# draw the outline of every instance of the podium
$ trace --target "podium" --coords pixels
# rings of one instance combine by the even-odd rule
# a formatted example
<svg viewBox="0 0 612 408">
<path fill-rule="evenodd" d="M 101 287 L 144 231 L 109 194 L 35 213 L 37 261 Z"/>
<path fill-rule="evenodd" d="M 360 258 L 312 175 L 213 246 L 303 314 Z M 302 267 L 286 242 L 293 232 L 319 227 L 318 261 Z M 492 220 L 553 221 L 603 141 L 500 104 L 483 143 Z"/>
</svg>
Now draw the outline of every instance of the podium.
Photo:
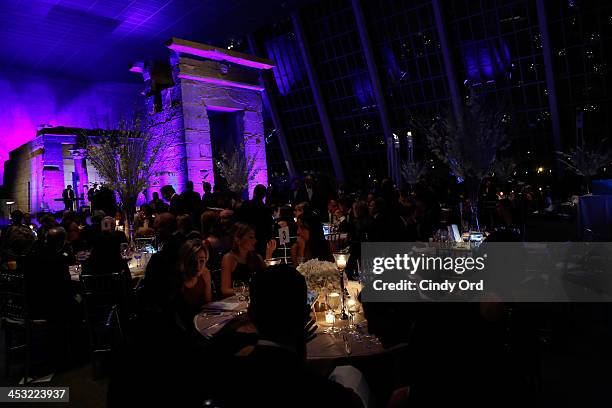
<svg viewBox="0 0 612 408">
<path fill-rule="evenodd" d="M 75 197 L 73 201 L 75 202 L 75 211 L 83 207 L 83 204 L 79 205 L 79 202 L 85 202 L 85 197 L 83 196 L 79 196 L 81 197 Z M 57 202 L 64 202 L 64 199 L 62 198 L 57 198 L 53 200 Z"/>
</svg>

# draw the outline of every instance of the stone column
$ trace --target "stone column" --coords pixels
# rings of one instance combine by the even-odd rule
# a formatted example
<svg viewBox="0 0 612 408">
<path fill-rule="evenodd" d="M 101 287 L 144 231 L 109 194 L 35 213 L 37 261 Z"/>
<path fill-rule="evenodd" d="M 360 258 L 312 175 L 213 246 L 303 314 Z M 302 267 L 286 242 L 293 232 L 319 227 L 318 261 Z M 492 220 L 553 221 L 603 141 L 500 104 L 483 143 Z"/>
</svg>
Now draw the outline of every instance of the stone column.
<svg viewBox="0 0 612 408">
<path fill-rule="evenodd" d="M 73 186 L 74 187 L 75 195 L 76 202 L 75 209 L 78 209 L 85 201 L 87 197 L 87 193 L 83 188 L 88 185 L 88 176 L 86 164 L 86 149 L 80 148 L 78 149 L 74 149 L 70 151 L 74 161 L 74 167 L 77 179 L 77 185 Z M 83 201 L 79 200 L 81 196 L 85 199 Z"/>
<path fill-rule="evenodd" d="M 254 158 L 254 166 L 253 171 L 257 171 L 254 179 L 249 182 L 248 190 L 250 199 L 254 188 L 258 183 L 268 187 L 266 157 L 264 135 L 264 127 L 262 115 L 260 111 L 244 111 L 244 152 L 247 159 Z"/>
<path fill-rule="evenodd" d="M 42 173 L 43 187 L 42 202 L 52 211 L 60 211 L 64 209 L 64 205 L 61 200 L 62 196 L 62 192 L 65 187 L 62 144 L 62 140 L 59 136 L 43 135 L 44 150 L 42 162 L 43 166 L 43 175 Z"/>
</svg>

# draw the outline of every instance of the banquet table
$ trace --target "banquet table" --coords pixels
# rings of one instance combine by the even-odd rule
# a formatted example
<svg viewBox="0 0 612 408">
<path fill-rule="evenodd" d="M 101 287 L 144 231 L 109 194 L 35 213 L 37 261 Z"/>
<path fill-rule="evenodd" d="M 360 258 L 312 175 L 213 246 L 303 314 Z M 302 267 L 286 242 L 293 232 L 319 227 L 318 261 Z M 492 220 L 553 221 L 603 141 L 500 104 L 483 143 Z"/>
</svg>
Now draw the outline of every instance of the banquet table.
<svg viewBox="0 0 612 408">
<path fill-rule="evenodd" d="M 138 281 L 143 278 L 145 273 L 147 262 L 145 259 L 141 259 L 139 263 L 136 259 L 131 259 L 128 263 L 132 279 Z M 80 265 L 73 265 L 69 267 L 70 276 L 72 281 L 78 282 L 80 277 L 81 271 Z"/>
<path fill-rule="evenodd" d="M 367 329 L 367 323 L 360 314 L 355 319 L 357 334 L 351 334 L 347 329 L 348 321 L 336 321 L 335 327 L 343 329 L 341 333 L 329 334 L 324 331 L 332 326 L 325 323 L 325 317 L 323 312 L 316 312 L 317 336 L 307 344 L 307 359 L 311 361 L 316 360 L 333 360 L 371 356 L 381 353 L 383 349 L 380 343 L 375 337 L 368 334 Z M 194 317 L 194 327 L 204 338 L 211 339 L 228 323 L 237 319 L 242 320 L 236 330 L 240 332 L 253 333 L 257 330 L 246 316 L 247 303 L 234 296 L 218 302 L 209 303 L 199 314 Z M 345 338 L 348 345 L 345 345 Z"/>
</svg>

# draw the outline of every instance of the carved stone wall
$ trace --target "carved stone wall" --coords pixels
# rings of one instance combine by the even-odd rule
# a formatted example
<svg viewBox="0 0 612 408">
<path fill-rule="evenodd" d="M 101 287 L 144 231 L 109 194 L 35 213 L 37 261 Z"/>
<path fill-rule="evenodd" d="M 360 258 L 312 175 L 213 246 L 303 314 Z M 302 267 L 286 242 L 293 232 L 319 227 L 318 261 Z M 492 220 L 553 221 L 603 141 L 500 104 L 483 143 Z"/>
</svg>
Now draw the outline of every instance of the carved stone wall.
<svg viewBox="0 0 612 408">
<path fill-rule="evenodd" d="M 254 180 L 249 183 L 249 195 L 257 183 L 267 185 L 267 170 L 262 109 L 261 89 L 258 82 L 259 74 L 255 68 L 240 65 L 241 61 L 248 65 L 248 56 L 241 55 L 235 63 L 197 58 L 181 52 L 172 51 L 164 78 L 172 78 L 172 86 L 156 84 L 152 71 L 154 67 L 159 76 L 160 68 L 159 63 L 138 64 L 145 81 L 146 105 L 152 123 L 151 130 L 166 140 L 162 175 L 152 190 L 155 191 L 165 184 L 172 184 L 178 192 L 182 192 L 188 179 L 193 182 L 196 191 L 202 193 L 204 180 L 214 185 L 214 159 L 211 138 L 211 128 L 207 111 L 218 111 L 227 112 L 244 111 L 243 133 L 242 138 L 246 157 L 255 159 L 257 174 Z"/>
</svg>

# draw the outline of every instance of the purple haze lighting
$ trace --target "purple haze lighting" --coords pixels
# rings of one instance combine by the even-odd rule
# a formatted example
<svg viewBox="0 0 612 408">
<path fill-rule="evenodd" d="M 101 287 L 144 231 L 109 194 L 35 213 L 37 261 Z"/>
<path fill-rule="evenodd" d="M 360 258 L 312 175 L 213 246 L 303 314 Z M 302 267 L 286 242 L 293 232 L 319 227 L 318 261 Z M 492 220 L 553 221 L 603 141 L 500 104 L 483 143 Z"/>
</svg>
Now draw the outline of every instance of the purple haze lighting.
<svg viewBox="0 0 612 408">
<path fill-rule="evenodd" d="M 176 38 L 172 38 L 167 44 L 168 47 L 174 51 L 197 56 L 217 61 L 227 61 L 238 65 L 260 69 L 270 69 L 274 67 L 273 62 L 263 59 L 236 52 L 226 50 L 216 47 L 192 42 Z"/>
<path fill-rule="evenodd" d="M 207 105 L 206 108 L 208 110 L 219 112 L 236 112 L 244 109 L 238 108 L 237 108 L 222 106 Z"/>
<path fill-rule="evenodd" d="M 257 91 L 263 91 L 264 87 L 260 86 L 231 81 L 216 78 L 204 77 L 180 73 L 182 74 L 177 75 L 182 79 L 191 80 L 213 84 L 224 86 L 233 87 L 252 90 Z"/>
<path fill-rule="evenodd" d="M 287 95 L 296 83 L 302 80 L 303 74 L 303 63 L 299 55 L 295 41 L 295 37 L 287 34 L 273 38 L 266 42 L 265 46 L 268 57 L 276 62 L 276 66 L 272 69 L 280 95 Z"/>
<path fill-rule="evenodd" d="M 144 63 L 140 62 L 136 62 L 131 65 L 129 69 L 130 72 L 138 73 L 142 74 L 144 70 Z"/>
<path fill-rule="evenodd" d="M 511 75 L 512 65 L 508 48 L 502 39 L 498 42 L 493 40 L 479 40 L 475 41 L 468 41 L 462 45 L 464 62 L 465 64 L 468 78 L 472 85 L 477 85 L 483 83 L 490 83 L 501 78 L 510 78 Z"/>
<path fill-rule="evenodd" d="M 139 93 L 142 87 L 138 85 L 109 82 L 94 83 L 77 80 L 64 79 L 24 73 L 0 73 L 0 135 L 0 180 L 2 180 L 4 167 L 3 162 L 8 159 L 8 152 L 33 139 L 42 124 L 46 127 L 57 126 L 88 128 L 102 127 L 108 124 L 113 125 L 131 113 L 135 104 L 141 105 Z"/>
</svg>

